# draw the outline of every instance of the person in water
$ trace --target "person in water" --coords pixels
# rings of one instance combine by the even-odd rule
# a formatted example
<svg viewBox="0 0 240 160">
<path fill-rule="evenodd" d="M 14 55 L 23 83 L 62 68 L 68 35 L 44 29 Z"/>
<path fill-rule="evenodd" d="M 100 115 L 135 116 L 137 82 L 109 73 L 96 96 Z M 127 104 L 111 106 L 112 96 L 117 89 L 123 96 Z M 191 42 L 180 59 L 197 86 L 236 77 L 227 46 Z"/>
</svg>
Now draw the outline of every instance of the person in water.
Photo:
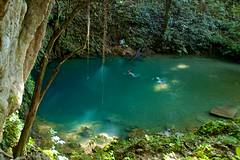
<svg viewBox="0 0 240 160">
<path fill-rule="evenodd" d="M 128 70 L 128 75 L 134 78 L 136 78 L 140 76 L 136 74 L 131 71 L 131 69 Z"/>
<path fill-rule="evenodd" d="M 158 77 L 154 77 L 151 79 L 155 81 L 159 84 L 163 83 L 167 83 L 165 82 L 167 81 L 162 78 Z"/>
<path fill-rule="evenodd" d="M 164 83 L 164 82 L 161 78 L 157 77 L 156 76 L 157 83 Z"/>
</svg>

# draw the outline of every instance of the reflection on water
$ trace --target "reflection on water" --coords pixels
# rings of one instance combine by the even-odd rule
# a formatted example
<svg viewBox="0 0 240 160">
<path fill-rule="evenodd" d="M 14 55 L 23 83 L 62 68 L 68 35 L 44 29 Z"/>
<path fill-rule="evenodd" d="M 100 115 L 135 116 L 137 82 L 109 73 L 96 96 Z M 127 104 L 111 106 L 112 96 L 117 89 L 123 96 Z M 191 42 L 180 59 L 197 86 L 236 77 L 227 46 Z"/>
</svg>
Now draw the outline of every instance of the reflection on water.
<svg viewBox="0 0 240 160">
<path fill-rule="evenodd" d="M 189 68 L 189 65 L 184 64 L 181 64 L 177 65 L 177 68 L 180 69 L 185 69 Z"/>
<path fill-rule="evenodd" d="M 85 130 L 88 134 L 97 133 L 107 133 L 111 136 L 115 135 L 120 136 L 125 135 L 131 130 L 135 128 L 142 128 L 150 130 L 155 130 L 174 127 L 180 129 L 188 127 L 194 127 L 206 120 L 214 118 L 209 116 L 208 112 L 212 107 L 217 106 L 231 105 L 238 107 L 240 104 L 240 65 L 204 58 L 172 58 L 169 56 L 157 56 L 147 58 L 142 61 L 130 61 L 120 58 L 108 58 L 103 66 L 100 59 L 93 59 L 88 67 L 86 60 L 78 59 L 68 61 L 63 67 L 56 80 L 49 90 L 40 107 L 38 117 L 52 123 L 61 124 L 58 128 L 69 133 L 74 132 L 78 133 L 84 129 L 78 126 L 89 124 L 87 128 L 85 125 Z M 134 74 L 140 75 L 136 79 L 129 75 L 129 71 Z"/>
<path fill-rule="evenodd" d="M 157 83 L 159 84 L 155 84 L 154 87 L 154 91 L 157 92 L 163 91 L 169 89 L 169 85 L 166 83 Z"/>
<path fill-rule="evenodd" d="M 176 66 L 171 68 L 172 71 L 182 70 L 187 69 L 190 67 L 189 65 L 185 64 L 177 64 Z"/>
</svg>

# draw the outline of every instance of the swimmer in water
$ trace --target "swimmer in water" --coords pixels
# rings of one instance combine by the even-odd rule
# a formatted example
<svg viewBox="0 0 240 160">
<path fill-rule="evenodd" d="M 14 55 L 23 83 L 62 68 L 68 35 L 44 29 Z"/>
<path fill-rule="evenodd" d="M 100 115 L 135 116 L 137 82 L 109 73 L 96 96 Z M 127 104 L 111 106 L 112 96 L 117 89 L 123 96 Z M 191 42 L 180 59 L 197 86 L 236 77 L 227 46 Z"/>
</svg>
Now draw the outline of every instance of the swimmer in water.
<svg viewBox="0 0 240 160">
<path fill-rule="evenodd" d="M 156 77 L 157 83 L 164 83 L 164 81 L 158 77 Z"/>
<path fill-rule="evenodd" d="M 134 78 L 140 77 L 139 76 L 139 74 L 136 74 L 131 71 L 131 69 L 128 70 L 128 75 L 129 75 Z"/>
<path fill-rule="evenodd" d="M 131 77 L 136 77 L 136 76 L 131 70 L 130 68 L 128 71 L 128 75 L 133 76 Z"/>
</svg>

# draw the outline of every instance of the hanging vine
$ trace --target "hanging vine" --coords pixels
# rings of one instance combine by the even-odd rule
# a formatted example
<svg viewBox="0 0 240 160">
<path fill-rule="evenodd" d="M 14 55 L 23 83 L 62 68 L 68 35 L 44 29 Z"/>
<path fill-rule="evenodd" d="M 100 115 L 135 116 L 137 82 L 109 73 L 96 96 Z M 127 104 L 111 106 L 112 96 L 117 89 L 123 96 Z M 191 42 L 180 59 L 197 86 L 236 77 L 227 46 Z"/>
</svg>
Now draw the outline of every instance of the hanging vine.
<svg viewBox="0 0 240 160">
<path fill-rule="evenodd" d="M 107 44 L 107 37 L 108 23 L 107 25 L 108 21 L 108 16 L 109 4 L 109 0 L 104 0 L 104 14 L 103 29 L 103 38 L 102 53 L 102 61 L 103 65 L 105 61 L 105 56 L 106 52 L 107 48 L 106 50 Z"/>
</svg>

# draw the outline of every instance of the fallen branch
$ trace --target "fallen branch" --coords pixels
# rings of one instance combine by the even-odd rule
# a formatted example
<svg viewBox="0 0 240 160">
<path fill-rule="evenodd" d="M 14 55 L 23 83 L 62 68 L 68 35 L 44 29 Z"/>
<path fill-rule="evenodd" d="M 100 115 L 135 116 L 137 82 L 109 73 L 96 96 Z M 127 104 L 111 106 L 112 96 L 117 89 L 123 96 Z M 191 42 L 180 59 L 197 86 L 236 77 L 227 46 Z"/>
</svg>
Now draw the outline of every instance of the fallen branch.
<svg viewBox="0 0 240 160">
<path fill-rule="evenodd" d="M 10 155 L 5 152 L 1 149 L 0 150 L 0 154 L 1 154 L 6 157 L 10 159 L 13 159 L 13 156 Z"/>
</svg>

